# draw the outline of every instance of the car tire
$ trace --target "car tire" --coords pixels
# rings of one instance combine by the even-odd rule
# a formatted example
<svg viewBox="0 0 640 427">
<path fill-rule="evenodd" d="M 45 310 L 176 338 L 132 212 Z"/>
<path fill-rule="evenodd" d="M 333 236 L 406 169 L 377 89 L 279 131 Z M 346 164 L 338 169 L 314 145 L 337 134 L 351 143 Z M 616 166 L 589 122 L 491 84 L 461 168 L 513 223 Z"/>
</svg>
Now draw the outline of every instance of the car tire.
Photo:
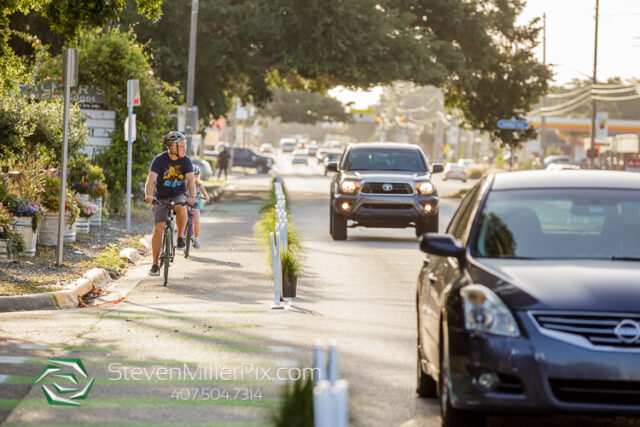
<svg viewBox="0 0 640 427">
<path fill-rule="evenodd" d="M 425 233 L 431 232 L 437 234 L 439 225 L 438 215 L 435 216 L 431 217 L 426 220 L 418 222 L 416 226 L 416 237 L 421 237 Z"/>
<path fill-rule="evenodd" d="M 465 179 L 464 178 L 463 183 L 466 183 L 467 181 L 467 179 Z"/>
<path fill-rule="evenodd" d="M 433 378 L 423 371 L 421 363 L 420 340 L 419 335 L 418 337 L 417 364 L 417 386 L 416 391 L 419 397 L 424 398 L 437 398 L 438 394 L 438 384 Z"/>
<path fill-rule="evenodd" d="M 263 164 L 258 164 L 256 168 L 257 173 L 260 174 L 264 174 L 267 170 L 265 165 Z"/>
<path fill-rule="evenodd" d="M 330 233 L 334 241 L 335 240 L 347 240 L 347 220 L 343 217 L 339 215 L 335 212 L 333 208 L 333 203 L 330 206 Z"/>
<path fill-rule="evenodd" d="M 439 384 L 438 384 L 441 415 L 442 427 L 456 427 L 460 426 L 469 427 L 482 427 L 486 426 L 486 415 L 478 411 L 467 411 L 453 408 L 449 396 L 449 391 L 447 382 L 444 377 L 444 367 L 442 362 L 443 358 L 442 339 L 441 335 L 440 342 L 440 363 Z"/>
</svg>

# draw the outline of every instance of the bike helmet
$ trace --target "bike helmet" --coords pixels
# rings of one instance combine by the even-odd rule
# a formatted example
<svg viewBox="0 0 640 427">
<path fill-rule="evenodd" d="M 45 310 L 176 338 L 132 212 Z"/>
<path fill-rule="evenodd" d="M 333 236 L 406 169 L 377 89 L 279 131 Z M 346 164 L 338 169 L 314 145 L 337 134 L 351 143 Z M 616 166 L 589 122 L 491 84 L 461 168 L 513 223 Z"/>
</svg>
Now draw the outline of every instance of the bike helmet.
<svg viewBox="0 0 640 427">
<path fill-rule="evenodd" d="M 167 134 L 163 137 L 163 144 L 165 149 L 169 149 L 170 146 L 177 143 L 182 140 L 186 140 L 186 138 L 184 134 L 180 132 L 176 131 L 172 131 Z"/>
<path fill-rule="evenodd" d="M 200 167 L 196 165 L 193 165 L 193 171 L 194 175 L 197 175 L 201 173 Z"/>
</svg>

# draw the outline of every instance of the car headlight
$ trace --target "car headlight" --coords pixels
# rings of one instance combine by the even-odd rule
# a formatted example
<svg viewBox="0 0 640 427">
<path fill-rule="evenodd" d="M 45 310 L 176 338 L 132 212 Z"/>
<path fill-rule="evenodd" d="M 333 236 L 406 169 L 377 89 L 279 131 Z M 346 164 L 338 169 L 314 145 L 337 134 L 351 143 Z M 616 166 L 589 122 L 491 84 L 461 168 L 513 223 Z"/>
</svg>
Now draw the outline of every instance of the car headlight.
<svg viewBox="0 0 640 427">
<path fill-rule="evenodd" d="M 434 194 L 435 190 L 435 185 L 431 182 L 418 182 L 417 184 L 416 182 L 416 187 L 421 195 L 429 195 Z"/>
<path fill-rule="evenodd" d="M 340 186 L 342 192 L 345 193 L 355 193 L 360 186 L 360 183 L 357 181 L 343 181 Z"/>
<path fill-rule="evenodd" d="M 506 336 L 515 337 L 520 335 L 519 329 L 515 320 L 511 312 L 498 296 L 488 288 L 482 285 L 474 284 L 463 287 L 460 291 L 463 300 L 465 320 L 465 326 L 467 330 L 491 334 Z"/>
</svg>

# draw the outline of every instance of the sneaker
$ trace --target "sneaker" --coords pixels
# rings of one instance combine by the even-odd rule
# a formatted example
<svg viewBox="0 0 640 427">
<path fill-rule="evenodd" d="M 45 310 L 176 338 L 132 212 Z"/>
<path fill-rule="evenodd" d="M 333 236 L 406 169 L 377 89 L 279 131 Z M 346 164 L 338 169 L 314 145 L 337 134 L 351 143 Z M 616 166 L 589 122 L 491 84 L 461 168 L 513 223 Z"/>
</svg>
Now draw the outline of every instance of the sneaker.
<svg viewBox="0 0 640 427">
<path fill-rule="evenodd" d="M 180 251 L 184 251 L 186 248 L 186 244 L 184 238 L 180 238 L 180 236 L 177 241 L 177 244 L 176 249 Z"/>
<path fill-rule="evenodd" d="M 193 243 L 194 248 L 199 249 L 201 246 L 199 238 L 194 238 Z"/>
<path fill-rule="evenodd" d="M 148 274 L 151 276 L 159 276 L 160 272 L 159 266 L 157 264 L 153 264 Z"/>
</svg>

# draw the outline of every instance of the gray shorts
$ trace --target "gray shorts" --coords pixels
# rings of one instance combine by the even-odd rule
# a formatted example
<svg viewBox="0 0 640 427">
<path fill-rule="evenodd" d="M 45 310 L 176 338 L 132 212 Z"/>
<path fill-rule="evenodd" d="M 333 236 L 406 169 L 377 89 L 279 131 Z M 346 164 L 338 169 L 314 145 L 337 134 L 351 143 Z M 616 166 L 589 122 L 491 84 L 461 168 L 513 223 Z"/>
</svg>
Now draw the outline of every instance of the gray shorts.
<svg viewBox="0 0 640 427">
<path fill-rule="evenodd" d="M 164 203 L 158 203 L 153 205 L 153 209 L 155 224 L 162 223 L 166 221 L 168 213 L 169 206 Z M 162 199 L 162 200 L 167 201 L 173 201 L 177 203 L 186 203 L 187 198 L 185 194 L 180 195 Z"/>
</svg>

